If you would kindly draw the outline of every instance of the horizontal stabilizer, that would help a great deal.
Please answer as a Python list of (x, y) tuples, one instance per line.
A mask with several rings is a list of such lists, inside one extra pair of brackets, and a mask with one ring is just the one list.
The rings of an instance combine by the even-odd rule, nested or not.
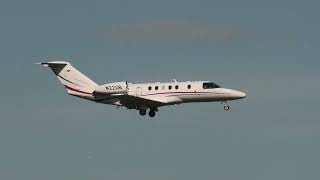
[(52, 65), (68, 65), (69, 63), (68, 62), (60, 61), (53, 61), (49, 62), (44, 62), (34, 63), (38, 65), (44, 65), (42, 66), (48, 67)]
[(44, 67), (48, 67), (50, 66), (46, 63), (34, 63), (38, 65), (43, 65)]

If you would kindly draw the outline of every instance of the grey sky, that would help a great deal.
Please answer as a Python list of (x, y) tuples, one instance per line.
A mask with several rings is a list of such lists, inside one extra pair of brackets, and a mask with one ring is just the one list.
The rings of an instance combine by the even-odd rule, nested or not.
[[(146, 0), (76, 1), (72, 0), (42, 1), (38, 0), (22, 1), (2, 0), (0, 4), (0, 43), (1, 53), (0, 80), (2, 84), (0, 110), (0, 179), (17, 180), (45, 180), (67, 179), (88, 180), (115, 179), (150, 180), (175, 179), (268, 180), (319, 179), (320, 124), (319, 119), (319, 44), (320, 40), (319, 1), (278, 0), (262, 1), (246, 0), (212, 1), (170, 0), (154, 1)], [(154, 120), (143, 118), (136, 112), (88, 102), (69, 96), (50, 71), (32, 64), (41, 61), (44, 57), (68, 59), (77, 68), (99, 83), (127, 80), (131, 82), (182, 80), (212, 80), (226, 87), (247, 91), (247, 99), (230, 103), (232, 110), (226, 113), (220, 103), (206, 103), (182, 105), (162, 108)]]

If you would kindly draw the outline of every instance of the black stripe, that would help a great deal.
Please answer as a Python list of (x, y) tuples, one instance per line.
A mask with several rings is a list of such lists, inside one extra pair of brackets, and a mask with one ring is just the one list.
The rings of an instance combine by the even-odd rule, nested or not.
[(84, 87), (80, 85), (70, 81), (59, 75), (56, 75), (59, 77), (68, 82), (78, 86), (82, 87)]

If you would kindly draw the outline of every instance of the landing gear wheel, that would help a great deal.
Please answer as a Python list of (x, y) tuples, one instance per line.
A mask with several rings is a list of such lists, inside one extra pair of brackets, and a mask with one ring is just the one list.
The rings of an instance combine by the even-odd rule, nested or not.
[(140, 109), (139, 112), (140, 115), (142, 116), (146, 115), (146, 110), (144, 109)]
[(224, 110), (228, 111), (230, 108), (230, 106), (226, 105), (224, 105)]
[(156, 113), (155, 112), (155, 111), (150, 110), (149, 112), (149, 116), (152, 117), (154, 117)]

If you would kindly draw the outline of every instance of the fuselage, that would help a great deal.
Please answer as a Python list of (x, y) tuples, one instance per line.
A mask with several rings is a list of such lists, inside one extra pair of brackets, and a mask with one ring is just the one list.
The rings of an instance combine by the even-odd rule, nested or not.
[(177, 103), (196, 102), (224, 101), (245, 98), (246, 94), (242, 92), (234, 90), (223, 88), (219, 86), (204, 87), (204, 84), (209, 83), (213, 83), (208, 81), (198, 81), (194, 82), (188, 81), (186, 82), (175, 82), (159, 83), (133, 84), (128, 84), (128, 91), (129, 95), (144, 96), (152, 96), (169, 97), (173, 97), (177, 98)]
[[(194, 81), (178, 82), (168, 82), (162, 83), (158, 82), (152, 83), (126, 83), (126, 93), (131, 96), (146, 98), (152, 100), (161, 100), (165, 102), (162, 106), (166, 105), (175, 104), (187, 103), (194, 102), (204, 102), (227, 101), (239, 99), (246, 97), (246, 94), (240, 91), (229, 89), (223, 88), (216, 84), (212, 82), (208, 81)], [(102, 102), (107, 104), (122, 105), (112, 99)], [(110, 87), (116, 88), (117, 87), (116, 83)], [(110, 85), (107, 84), (105, 85), (101, 85), (106, 87)]]

